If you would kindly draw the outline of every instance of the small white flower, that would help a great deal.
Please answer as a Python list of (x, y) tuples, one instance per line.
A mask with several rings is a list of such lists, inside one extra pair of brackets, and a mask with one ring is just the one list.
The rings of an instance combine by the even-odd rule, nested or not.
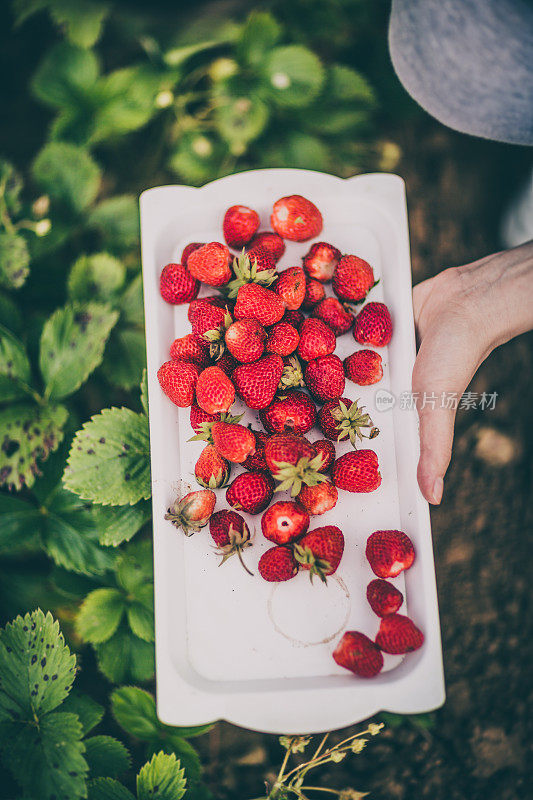
[(162, 90), (156, 97), (155, 101), (155, 105), (159, 108), (165, 108), (171, 105), (174, 99), (174, 94), (169, 90)]
[(271, 80), (272, 85), (276, 88), (281, 90), (286, 89), (291, 85), (291, 81), (289, 76), (285, 73), (281, 72), (277, 72), (272, 75)]
[(196, 155), (202, 157), (206, 157), (210, 156), (213, 150), (213, 146), (209, 139), (203, 136), (198, 136), (193, 140), (192, 148)]
[(47, 235), (51, 229), (51, 223), (50, 219), (46, 218), (38, 221), (35, 226), (35, 231), (36, 235), (41, 237)]

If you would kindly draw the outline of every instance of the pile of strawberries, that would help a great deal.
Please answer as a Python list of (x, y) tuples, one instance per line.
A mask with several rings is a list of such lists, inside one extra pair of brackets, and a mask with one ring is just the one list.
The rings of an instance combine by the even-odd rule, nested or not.
[[(193, 438), (207, 442), (195, 466), (196, 481), (205, 489), (190, 493), (168, 510), (167, 517), (189, 535), (207, 524), (224, 561), (235, 553), (245, 567), (241, 552), (251, 544), (249, 527), (238, 511), (254, 514), (264, 512), (261, 521), (262, 534), (275, 545), (262, 555), (257, 569), (266, 581), (284, 581), (293, 578), (300, 568), (323, 580), (336, 571), (344, 551), (344, 534), (331, 524), (309, 531), (310, 517), (330, 511), (337, 503), (339, 491), (372, 492), (382, 484), (377, 455), (372, 449), (355, 449), (363, 438), (373, 439), (379, 432), (366, 412), (344, 394), (346, 378), (359, 385), (377, 384), (383, 374), (381, 355), (373, 349), (358, 349), (342, 361), (335, 353), (337, 338), (351, 331), (356, 343), (380, 348), (391, 342), (392, 321), (385, 303), (367, 302), (356, 316), (351, 305), (362, 303), (376, 282), (372, 266), (356, 255), (343, 255), (334, 245), (321, 241), (312, 244), (301, 265), (278, 271), (277, 263), (285, 251), (284, 239), (300, 242), (319, 236), (323, 225), (322, 214), (312, 202), (296, 194), (276, 201), (270, 219), (273, 231), (258, 232), (261, 220), (253, 209), (238, 205), (227, 209), (223, 222), (224, 242), (192, 243), (185, 247), (179, 263), (166, 264), (160, 275), (160, 289), (163, 299), (172, 304), (187, 303), (191, 332), (171, 343), (170, 358), (158, 370), (161, 389), (178, 407), (189, 407)], [(263, 431), (240, 424), (242, 416), (229, 414), (236, 397), (258, 412)], [(226, 487), (226, 500), (231, 509), (213, 513), (216, 497), (212, 490)], [(335, 443), (349, 440), (355, 448), (336, 458)], [(276, 491), (289, 491), (293, 500), (271, 503)], [(325, 438), (312, 442), (305, 435), (317, 425)], [(217, 289), (219, 293), (197, 298), (202, 283)], [(229, 484), (233, 464), (245, 468)], [(324, 285), (331, 281), (335, 297), (326, 297)]]

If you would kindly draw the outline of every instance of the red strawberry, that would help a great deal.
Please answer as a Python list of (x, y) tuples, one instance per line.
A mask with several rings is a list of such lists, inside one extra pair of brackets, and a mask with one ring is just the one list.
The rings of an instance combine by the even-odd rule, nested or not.
[(188, 256), (188, 268), (191, 275), (201, 281), (212, 286), (218, 286), (226, 284), (231, 279), (230, 260), (230, 254), (228, 248), (224, 245), (218, 242), (210, 242), (195, 250)]
[(181, 265), (187, 266), (188, 259), (191, 253), (198, 249), (204, 245), (204, 243), (196, 242), (192, 242), (187, 245), (183, 250), (181, 258)]
[(242, 464), (244, 468), (250, 471), (261, 471), (268, 472), (268, 467), (265, 458), (264, 451), (264, 447), (269, 437), (268, 435), (262, 431), (253, 431), (256, 441), (256, 448), (254, 453), (249, 455)]
[(255, 319), (263, 325), (271, 325), (279, 321), (284, 314), (285, 306), (281, 298), (273, 291), (257, 284), (250, 283), (243, 286), (239, 289), (234, 311), (234, 315), (236, 319), (241, 319), (246, 318)]
[(353, 331), (353, 336), (358, 343), (363, 345), (386, 346), (391, 341), (393, 328), (390, 314), (386, 305), (379, 302), (371, 302), (366, 304), (356, 318)]
[(296, 502), (284, 501), (278, 501), (271, 506), (263, 515), (261, 522), (262, 532), (265, 538), (279, 545), (287, 544), (297, 539), (301, 536), (306, 533), (309, 525), (309, 515), (305, 509)]
[(309, 318), (302, 323), (300, 330), (300, 341), (297, 350), (299, 357), (307, 361), (333, 353), (336, 346), (336, 339), (334, 333), (325, 323), (320, 320)]
[(312, 311), (312, 316), (321, 320), (329, 326), (337, 337), (348, 332), (354, 323), (354, 316), (349, 312), (344, 307), (337, 298), (327, 297), (318, 304)]
[(338, 492), (335, 486), (328, 481), (312, 486), (303, 486), (297, 497), (298, 502), (305, 508), (309, 515), (320, 515), (325, 513), (335, 507), (338, 499)]
[(286, 581), (294, 577), (298, 571), (298, 566), (292, 551), (289, 547), (279, 546), (275, 546), (264, 552), (259, 561), (258, 566), (258, 570), (263, 579), (269, 582), (279, 582)]
[(374, 274), (371, 266), (365, 260), (353, 255), (345, 255), (340, 260), (334, 271), (333, 280), (333, 290), (340, 299), (357, 302), (363, 300), (366, 296), (369, 290), (374, 286), (375, 282)]
[(165, 519), (170, 520), (175, 527), (182, 528), (185, 535), (189, 536), (198, 531), (207, 524), (212, 514), (216, 500), (216, 496), (213, 491), (206, 489), (189, 492), (183, 499), (179, 499), (170, 507), (165, 515)]
[(323, 221), (321, 213), (313, 203), (300, 195), (291, 195), (277, 200), (274, 204), (271, 219), (271, 225), (278, 234), (284, 238), (293, 241), (304, 241), (318, 235), (322, 231)]
[(223, 308), (227, 305), (227, 301), (219, 295), (209, 295), (193, 300), (190, 304), (188, 310), (188, 318), (189, 322), (193, 323), (195, 313), (198, 308), (206, 305), (210, 306), (214, 306), (219, 308)]
[(230, 467), (227, 461), (221, 456), (213, 445), (208, 444), (203, 450), (195, 465), (195, 476), (198, 483), (206, 488), (215, 489), (222, 487), (227, 483), (230, 473)]
[(267, 252), (268, 251), (276, 264), (283, 255), (285, 251), (285, 244), (281, 236), (274, 232), (268, 231), (264, 231), (256, 234), (249, 243), (248, 252), (250, 252), (260, 247), (264, 248)]
[(300, 310), (287, 309), (284, 314), (282, 318), (281, 322), (288, 324), (299, 330), (300, 327), (305, 317)]
[(261, 324), (256, 319), (239, 319), (230, 325), (225, 334), (225, 342), (227, 347), (236, 360), (243, 363), (255, 361), (262, 355), (265, 348), (265, 342), (267, 335)]
[(341, 257), (340, 251), (331, 244), (324, 242), (317, 242), (312, 245), (310, 249), (303, 259), (303, 267), (305, 272), (308, 277), (324, 282), (328, 282), (332, 279), (334, 271)]
[(303, 434), (310, 430), (316, 422), (317, 417), (315, 405), (308, 395), (300, 391), (292, 390), (286, 392), (283, 396), (276, 399), (265, 409), (260, 412), (260, 420), (267, 431), (279, 433), (287, 431)]
[(287, 309), (294, 310), (299, 309), (303, 302), (305, 296), (306, 278), (303, 269), (299, 267), (291, 267), (282, 271), (273, 287), (275, 292), (282, 298)]
[(214, 414), (210, 414), (201, 409), (196, 403), (191, 406), (190, 415), (190, 422), (195, 434), (201, 434), (205, 431), (205, 422), (210, 426), (213, 422), (220, 420), (220, 413)]
[(408, 617), (398, 614), (393, 614), (382, 618), (376, 640), (377, 646), (384, 652), (392, 654), (402, 654), (413, 651), (421, 647), (424, 641), (424, 635)]
[(194, 400), (195, 389), (201, 371), (198, 365), (188, 361), (180, 360), (173, 360), (164, 363), (159, 369), (157, 375), (160, 385), (163, 391), (176, 406), (183, 407), (191, 406)]
[[(365, 438), (372, 439), (379, 434), (379, 430), (375, 428), (369, 415), (363, 412), (363, 407), (358, 405), (357, 401), (353, 402), (344, 397), (337, 400), (329, 401), (320, 409), (318, 417), (318, 424), (325, 436), (334, 441), (340, 441), (348, 438), (355, 448), (357, 440), (361, 441)], [(363, 433), (364, 428), (370, 428), (367, 434)]]
[(304, 386), (303, 374), (300, 362), (296, 356), (292, 355), (293, 356), (284, 357), (283, 360), (284, 366), (279, 385), (279, 390), (282, 391), (293, 387)]
[(235, 387), (240, 396), (249, 408), (256, 409), (266, 408), (272, 402), (282, 375), (284, 366), (281, 357), (277, 355), (268, 355), (252, 364), (243, 364), (234, 370), (232, 377)]
[(240, 562), (244, 569), (251, 575), (253, 574), (245, 565), (242, 558), (242, 550), (247, 547), (251, 546), (250, 536), (250, 532), (243, 517), (239, 514), (233, 511), (227, 510), (223, 510), (212, 515), (210, 522), (210, 533), (218, 548), (218, 552), (222, 557), (221, 565), (226, 562), (232, 555), (237, 554)]
[(366, 593), (367, 599), (371, 607), (375, 614), (382, 617), (397, 613), (403, 602), (403, 595), (397, 588), (387, 581), (380, 579), (374, 579), (368, 585)]
[(308, 310), (313, 308), (322, 301), (325, 299), (325, 290), (323, 284), (315, 279), (307, 278), (306, 283), (306, 288), (302, 307)]
[(179, 359), (189, 361), (197, 364), (202, 368), (206, 366), (210, 363), (209, 354), (209, 348), (198, 340), (192, 333), (185, 336), (174, 340), (170, 348), (170, 355), (171, 359)]
[(237, 476), (226, 491), (226, 499), (229, 505), (236, 509), (244, 511), (251, 514), (256, 514), (262, 512), (269, 504), (272, 498), (274, 490), (274, 484), (271, 477), (267, 474), (263, 472), (244, 472)]
[(326, 480), (326, 476), (319, 472), (322, 465), (322, 455), (317, 455), (313, 446), (303, 436), (291, 433), (282, 433), (272, 435), (265, 445), (265, 458), (271, 473), (276, 480), (281, 482), (276, 491), (290, 490), (293, 497), (298, 494), (303, 485), (314, 485)]
[(341, 456), (334, 462), (332, 474), (333, 483), (339, 488), (352, 492), (370, 492), (375, 490), (381, 485), (381, 478), (377, 456), (373, 450), (358, 450), (348, 452)]
[(353, 353), (344, 360), (344, 368), (346, 376), (355, 383), (362, 386), (374, 384), (380, 381), (383, 375), (382, 360), (380, 354), (370, 350), (360, 350)]
[(359, 677), (370, 678), (378, 674), (381, 670), (383, 666), (383, 657), (378, 647), (365, 634), (355, 631), (346, 631), (333, 652), (333, 658), (338, 665), (349, 670)]
[(260, 222), (260, 218), (256, 211), (248, 207), (240, 205), (234, 205), (226, 211), (223, 221), (223, 231), (225, 240), (229, 247), (238, 248), (248, 243), (252, 238), (258, 229)]
[(205, 411), (210, 414), (228, 411), (235, 398), (235, 390), (234, 386), (226, 374), (218, 366), (211, 366), (201, 372), (196, 385), (196, 400), (199, 406)]
[(326, 576), (333, 574), (337, 570), (344, 551), (344, 535), (338, 527), (330, 525), (318, 528), (306, 534), (294, 547), (295, 558), (302, 569), (309, 570), (311, 581), (316, 574), (326, 583)]
[(243, 250), (239, 256), (233, 259), (233, 268), (234, 278), (224, 287), (223, 291), (229, 298), (233, 298), (237, 297), (239, 289), (243, 286), (250, 283), (260, 284), (266, 287), (273, 283), (277, 277), (277, 273), (275, 267), (275, 263), (268, 251), (259, 247), (254, 250), (247, 253)]
[(256, 440), (252, 431), (240, 424), (219, 421), (214, 423), (211, 428), (211, 434), (215, 448), (222, 457), (234, 463), (242, 463), (247, 457), (255, 452), (256, 444)]
[(193, 300), (198, 294), (200, 287), (199, 281), (194, 278), (186, 267), (175, 263), (169, 263), (163, 269), (160, 276), (160, 292), (163, 299), (170, 304), (181, 304)]
[(230, 378), (238, 363), (234, 358), (229, 352), (225, 351), (221, 357), (216, 361), (216, 366), (224, 372)]
[(296, 328), (282, 321), (272, 327), (268, 335), (265, 346), (266, 352), (275, 353), (281, 356), (285, 356), (289, 355), (295, 351), (298, 345), (300, 337)]
[(305, 382), (308, 389), (315, 399), (322, 402), (335, 399), (341, 397), (345, 387), (345, 381), (343, 363), (339, 357), (334, 354), (317, 357), (307, 363), (305, 370)]
[(192, 330), (193, 334), (201, 343), (209, 346), (212, 356), (215, 357), (223, 352), (225, 331), (231, 325), (232, 321), (231, 316), (226, 308), (221, 308), (207, 303), (196, 308), (192, 323)]
[(333, 443), (325, 439), (313, 441), (312, 444), (318, 454), (322, 455), (322, 465), (320, 469), (321, 472), (327, 472), (330, 468), (334, 461), (336, 452)]
[(415, 550), (409, 537), (403, 532), (396, 530), (381, 530), (373, 533), (368, 537), (366, 548), (366, 556), (374, 573), (381, 578), (388, 578), (395, 577), (401, 572), (410, 568), (415, 560)]

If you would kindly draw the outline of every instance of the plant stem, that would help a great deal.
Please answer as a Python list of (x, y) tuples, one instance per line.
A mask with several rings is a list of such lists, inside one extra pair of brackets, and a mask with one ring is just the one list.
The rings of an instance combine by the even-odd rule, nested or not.
[(303, 786), (302, 788), (306, 790), (307, 791), (314, 791), (319, 792), (330, 793), (335, 795), (339, 795), (339, 790), (332, 789), (328, 788), (324, 788), (312, 786)]
[(326, 742), (331, 732), (327, 732), (323, 737), (318, 746), (317, 749), (314, 754), (312, 760), (316, 759)]
[(290, 748), (289, 746), (286, 750), (285, 756), (281, 765), (280, 770), (276, 779), (276, 783), (280, 782), (283, 775), (289, 759), (290, 755)]

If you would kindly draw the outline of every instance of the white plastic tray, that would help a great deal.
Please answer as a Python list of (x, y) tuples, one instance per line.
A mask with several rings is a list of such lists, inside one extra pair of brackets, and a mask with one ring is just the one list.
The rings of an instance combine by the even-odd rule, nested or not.
[[(308, 170), (272, 169), (240, 173), (201, 187), (168, 186), (147, 190), (141, 197), (141, 225), (149, 387), (154, 533), (157, 706), (159, 718), (169, 725), (196, 725), (220, 718), (264, 732), (311, 733), (347, 726), (382, 710), (415, 713), (434, 709), (444, 702), (444, 682), (429, 512), (415, 480), (419, 446), (416, 412), (400, 407), (399, 394), (410, 391), (415, 350), (407, 218), (403, 180), (390, 174), (363, 175), (346, 180)], [(375, 386), (359, 387), (347, 380), (345, 395), (364, 404), (382, 433), (364, 445), (377, 451), (383, 485), (370, 495), (340, 492), (337, 507), (323, 516), (311, 517), (311, 529), (326, 524), (339, 524), (346, 537), (346, 549), (339, 569), (326, 588), (303, 573), (285, 584), (267, 584), (257, 575), (257, 559), (270, 545), (260, 533), (260, 515), (246, 517), (255, 534), (254, 545), (243, 554), (255, 577), (247, 576), (234, 557), (220, 569), (207, 528), (187, 540), (163, 518), (175, 495), (197, 487), (193, 468), (204, 443), (190, 441), (189, 409), (177, 409), (161, 392), (156, 376), (174, 338), (190, 332), (186, 306), (171, 307), (160, 298), (158, 284), (161, 267), (178, 258), (188, 242), (221, 240), (223, 212), (234, 203), (253, 206), (261, 216), (261, 229), (270, 229), (269, 215), (274, 201), (284, 195), (301, 193), (316, 203), (324, 216), (324, 229), (318, 238), (370, 261), (380, 282), (368, 299), (386, 301), (393, 317), (394, 333), (390, 347), (382, 349), (385, 377)], [(344, 630), (357, 629), (374, 638), (380, 623), (366, 602), (366, 585), (374, 577), (365, 558), (366, 539), (372, 531), (385, 528), (400, 528), (412, 538), (418, 556), (413, 567), (394, 581), (406, 597), (400, 613), (408, 613), (426, 635), (422, 649), (405, 657), (386, 656), (384, 671), (374, 679), (359, 679), (335, 665), (331, 653)], [(289, 244), (278, 268), (300, 264), (310, 242)], [(338, 339), (337, 352), (341, 358), (358, 348), (350, 333)], [(390, 392), (398, 399), (392, 408), (376, 401), (376, 393)], [(217, 492), (216, 510), (227, 507), (224, 489)], [(318, 428), (307, 434), (311, 440), (323, 438)], [(248, 410), (246, 418), (260, 428), (256, 415)], [(337, 449), (339, 454), (351, 447), (345, 443)], [(238, 401), (231, 410), (245, 410)]]

